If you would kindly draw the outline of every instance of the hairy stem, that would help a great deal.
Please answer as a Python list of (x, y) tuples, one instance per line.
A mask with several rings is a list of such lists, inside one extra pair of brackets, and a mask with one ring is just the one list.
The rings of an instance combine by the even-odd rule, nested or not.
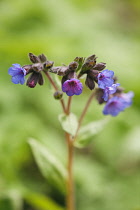
[(76, 138), (81, 125), (85, 115), (89, 107), (89, 105), (90, 105), (92, 100), (95, 95), (95, 94), (93, 91), (89, 98), (85, 106), (81, 115), (79, 119), (78, 127), (73, 141), (75, 141)]
[(66, 200), (67, 210), (73, 210), (75, 209), (74, 204), (74, 189), (73, 174), (73, 153), (74, 151), (73, 142), (69, 133), (64, 134), (66, 135), (68, 150), (68, 164), (67, 168), (68, 172), (67, 187), (67, 195)]
[[(57, 91), (59, 90), (56, 84), (53, 80), (52, 78), (47, 71), (45, 72), (44, 72), (48, 79), (54, 88), (56, 92)], [(65, 114), (66, 113), (67, 115), (67, 112), (64, 101), (62, 98), (60, 101), (62, 108)]]
[[(65, 132), (65, 134), (68, 150), (68, 161), (67, 165), (68, 175), (67, 184), (66, 182), (67, 186), (67, 190), (66, 201), (67, 210), (72, 210), (76, 209), (74, 207), (74, 190), (73, 173), (73, 155), (74, 149), (73, 142), (71, 138), (71, 135), (69, 133)], [(68, 98), (68, 102), (67, 109), (65, 106), (64, 101), (62, 98), (60, 101), (63, 111), (66, 115), (69, 115), (70, 113), (70, 109), (72, 97), (70, 97)], [(57, 90), (58, 92), (58, 88), (57, 86), (50, 75), (48, 74), (50, 73), (46, 72), (45, 73), (48, 79), (54, 88), (56, 92)]]
[(71, 114), (70, 113), (70, 109), (72, 98), (72, 96), (69, 96), (68, 100), (67, 111), (67, 115)]
[[(74, 204), (74, 190), (73, 173), (73, 158), (74, 150), (73, 141), (70, 134), (66, 132), (65, 134), (67, 143), (68, 151), (68, 159), (67, 168), (68, 172), (67, 187), (67, 193), (66, 202), (67, 210), (73, 210), (75, 209)], [(67, 116), (68, 115), (70, 114), (70, 110), (72, 98), (72, 96), (69, 96), (68, 101), (66, 112)]]

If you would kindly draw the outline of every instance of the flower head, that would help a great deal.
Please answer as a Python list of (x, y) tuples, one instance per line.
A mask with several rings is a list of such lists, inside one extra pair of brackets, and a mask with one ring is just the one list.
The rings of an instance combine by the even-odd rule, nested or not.
[(98, 74), (98, 84), (99, 88), (104, 89), (106, 88), (104, 87), (107, 87), (112, 86), (112, 85), (114, 82), (113, 78), (114, 74), (114, 72), (110, 70), (106, 69), (107, 70), (104, 70)]
[(107, 101), (109, 97), (109, 94), (114, 94), (116, 92), (117, 88), (117, 86), (121, 85), (118, 83), (114, 84), (113, 85), (109, 87), (104, 87), (106, 88), (102, 90), (104, 91), (103, 97), (104, 101)]
[(34, 88), (38, 82), (39, 85), (43, 85), (44, 81), (41, 73), (39, 72), (40, 73), (36, 72), (33, 71), (32, 73), (27, 80), (27, 81), (26, 85), (31, 88)]
[(81, 82), (77, 79), (71, 78), (73, 79), (67, 80), (62, 84), (62, 90), (64, 93), (65, 91), (68, 96), (79, 95), (82, 93), (82, 89), (83, 87)]
[(13, 67), (10, 67), (8, 71), (9, 75), (13, 76), (12, 77), (12, 82), (15, 84), (20, 84), (18, 83), (23, 84), (24, 84), (25, 80), (24, 76), (26, 75), (26, 70), (19, 65), (21, 64), (13, 64)]
[(124, 111), (125, 108), (129, 107), (132, 103), (132, 97), (134, 96), (133, 92), (128, 92), (130, 93), (120, 95), (120, 98), (119, 96), (115, 96), (110, 99), (109, 99), (104, 108), (103, 113), (103, 114), (107, 115), (109, 114), (113, 116), (116, 116), (120, 113), (118, 112)]

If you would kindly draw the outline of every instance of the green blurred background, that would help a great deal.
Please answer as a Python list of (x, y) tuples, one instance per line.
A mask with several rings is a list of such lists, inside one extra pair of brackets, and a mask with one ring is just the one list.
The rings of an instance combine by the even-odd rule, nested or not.
[[(66, 146), (64, 142), (64, 136), (57, 118), (59, 113), (61, 113), (61, 108), (58, 101), (54, 101), (52, 96), (53, 92), (50, 88), (50, 84), (46, 81), (44, 87), (36, 86), (33, 90), (23, 85), (15, 85), (10, 81), (11, 79), (7, 72), (9, 67), (14, 63), (29, 64), (28, 53), (31, 52), (37, 55), (43, 53), (48, 56), (49, 60), (55, 61), (55, 65), (69, 64), (77, 56), (81, 56), (86, 57), (93, 54), (98, 55), (98, 62), (106, 62), (108, 69), (114, 71), (126, 92), (130, 90), (134, 91), (135, 95), (133, 106), (116, 117), (112, 117), (99, 134), (95, 135), (92, 142), (84, 149), (76, 149), (75, 166), (76, 204), (76, 210), (140, 210), (140, 122), (139, 118), (140, 110), (140, 94), (139, 87), (140, 73), (139, 69), (140, 41), (140, 0), (134, 0), (66, 0), (0, 0), (0, 58), (1, 62), (0, 91), (0, 210), (58, 210), (64, 207), (64, 195), (51, 182), (42, 175), (35, 161), (30, 147), (28, 143), (29, 138), (35, 138), (56, 154), (62, 161), (66, 159)], [(99, 106), (95, 100), (91, 105), (83, 124), (106, 117), (102, 115), (103, 106)], [(79, 116), (90, 93), (90, 91), (85, 87), (82, 96), (74, 97), (73, 104), (73, 112)]]

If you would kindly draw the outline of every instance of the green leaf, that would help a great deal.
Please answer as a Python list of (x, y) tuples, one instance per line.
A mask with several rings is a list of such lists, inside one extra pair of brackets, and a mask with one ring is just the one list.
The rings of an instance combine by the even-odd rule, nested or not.
[(72, 113), (71, 113), (68, 115), (63, 114), (59, 115), (59, 120), (61, 124), (61, 125), (64, 130), (65, 131), (74, 136), (76, 133), (78, 126), (78, 122), (76, 116)]
[(41, 172), (45, 178), (49, 181), (56, 187), (63, 192), (65, 192), (65, 186), (67, 175), (67, 171), (63, 164), (59, 161), (58, 157), (55, 157), (53, 153), (48, 150), (49, 149), (44, 146), (46, 145), (43, 145), (37, 141), (33, 139), (31, 139), (30, 138), (29, 143), (31, 147), (36, 161)]
[(26, 201), (33, 207), (36, 209), (36, 208), (42, 210), (64, 210), (64, 208), (60, 207), (57, 203), (50, 198), (46, 196), (39, 194), (33, 193), (29, 193), (31, 194), (27, 194), (25, 197)]
[(103, 119), (103, 120), (92, 122), (86, 125), (81, 127), (77, 138), (74, 144), (75, 147), (81, 148), (86, 146), (93, 140), (93, 136), (100, 132), (107, 123), (108, 121), (108, 119)]
[(1, 197), (0, 202), (0, 209), (3, 210), (17, 210), (15, 209), (14, 208), (10, 199), (8, 198), (4, 198), (2, 199)]

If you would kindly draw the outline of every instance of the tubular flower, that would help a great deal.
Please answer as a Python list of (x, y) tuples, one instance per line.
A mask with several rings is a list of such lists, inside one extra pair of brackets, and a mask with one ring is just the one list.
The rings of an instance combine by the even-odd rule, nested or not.
[(67, 80), (62, 84), (62, 90), (64, 93), (65, 91), (67, 95), (70, 96), (76, 95), (80, 95), (82, 92), (83, 87), (81, 82), (77, 79), (71, 78), (73, 79)]
[(98, 84), (99, 88), (104, 89), (106, 88), (104, 87), (107, 87), (112, 86), (112, 85), (114, 82), (113, 78), (114, 74), (114, 72), (110, 70), (106, 69), (107, 70), (104, 70), (98, 74)]
[(103, 97), (104, 101), (107, 101), (109, 97), (110, 94), (114, 94), (116, 92), (117, 88), (117, 86), (121, 85), (118, 83), (114, 84), (113, 85), (109, 87), (104, 87), (106, 88), (102, 90), (104, 91)]
[(122, 94), (119, 96), (115, 96), (110, 99), (109, 99), (104, 108), (103, 113), (104, 115), (108, 115), (109, 114), (113, 116), (116, 116), (120, 113), (118, 112), (124, 111), (125, 108), (129, 107), (132, 103), (132, 99), (134, 95), (133, 92), (130, 92), (126, 94)]
[(23, 85), (25, 81), (25, 78), (24, 78), (26, 74), (26, 70), (19, 65), (21, 64), (13, 64), (13, 67), (10, 67), (8, 71), (8, 74), (12, 76), (12, 79), (11, 79), (14, 84), (19, 84), (19, 83)]

